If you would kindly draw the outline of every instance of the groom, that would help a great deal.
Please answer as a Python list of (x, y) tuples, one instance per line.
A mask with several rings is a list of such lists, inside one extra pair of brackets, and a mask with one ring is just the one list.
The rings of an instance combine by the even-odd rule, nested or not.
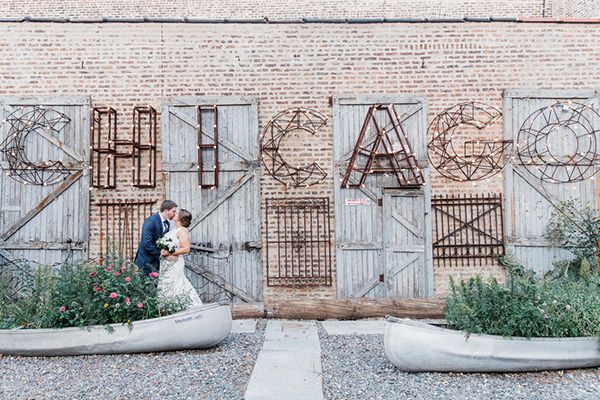
[(172, 228), (173, 222), (172, 222), (177, 210), (177, 204), (170, 200), (164, 200), (161, 205), (159, 212), (147, 218), (142, 225), (142, 233), (135, 260), (135, 264), (143, 270), (144, 274), (148, 275), (152, 272), (159, 270), (160, 258), (160, 251), (156, 245), (156, 241)]

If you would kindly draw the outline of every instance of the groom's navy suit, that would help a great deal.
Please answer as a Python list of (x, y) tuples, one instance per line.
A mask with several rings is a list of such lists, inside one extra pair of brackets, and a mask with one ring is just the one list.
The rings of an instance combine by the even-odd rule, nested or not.
[(163, 236), (165, 230), (159, 213), (156, 213), (145, 220), (142, 226), (142, 230), (141, 239), (137, 251), (135, 261), (134, 261), (137, 266), (143, 269), (143, 272), (147, 275), (154, 271), (158, 271), (160, 262), (160, 251), (156, 245), (156, 241)]

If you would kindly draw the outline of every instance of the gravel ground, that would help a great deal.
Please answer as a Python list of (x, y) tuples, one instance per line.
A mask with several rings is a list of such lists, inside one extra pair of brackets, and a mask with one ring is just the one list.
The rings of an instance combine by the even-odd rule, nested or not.
[(328, 335), (321, 326), (318, 332), (321, 340), (324, 393), (327, 399), (445, 399), (520, 399), (535, 400), (600, 399), (600, 369), (570, 370), (549, 372), (508, 374), (408, 373), (399, 371), (384, 355), (383, 336), (377, 335), (344, 336), (338, 335)]
[(84, 398), (111, 399), (242, 399), (263, 342), (265, 325), (264, 321), (259, 321), (256, 334), (232, 334), (223, 342), (214, 348), (205, 350), (126, 355), (114, 355), (42, 358), (4, 356), (0, 358), (0, 399), (80, 399)]

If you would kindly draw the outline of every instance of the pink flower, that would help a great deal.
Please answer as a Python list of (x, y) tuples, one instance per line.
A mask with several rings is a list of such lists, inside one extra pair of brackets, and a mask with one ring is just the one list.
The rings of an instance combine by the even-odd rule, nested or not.
[(142, 304), (141, 302), (137, 304), (137, 306), (139, 309), (143, 308), (143, 302)]
[(120, 274), (120, 272), (116, 271), (114, 272), (114, 276), (119, 276)]
[(101, 288), (97, 286), (95, 288), (96, 293), (97, 292), (101, 292)]
[(89, 274), (90, 278), (94, 278), (96, 276), (96, 272), (92, 272)]
[(131, 277), (125, 277), (125, 282), (131, 282)]
[(151, 272), (149, 275), (150, 277), (155, 278), (159, 276), (159, 273), (157, 272)]
[(112, 299), (114, 299), (118, 296), (117, 295), (115, 292), (111, 292), (113, 293), (110, 293), (109, 297)]
[(113, 267), (114, 265), (114, 263), (110, 263), (109, 266), (109, 267)]
[(104, 269), (105, 272), (109, 272), (112, 270), (110, 269), (112, 268), (108, 267)]
[(121, 269), (122, 272), (126, 270), (128, 268), (125, 266), (124, 265)]
[(59, 309), (60, 312), (65, 312), (66, 310), (66, 308), (63, 304)]
[(128, 297), (124, 299), (125, 303), (128, 305), (132, 304), (131, 303), (130, 297), (129, 299)]

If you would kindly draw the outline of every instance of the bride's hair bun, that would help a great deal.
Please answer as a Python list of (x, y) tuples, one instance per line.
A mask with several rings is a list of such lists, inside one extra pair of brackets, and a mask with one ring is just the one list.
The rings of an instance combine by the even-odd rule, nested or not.
[(178, 217), (180, 222), (182, 226), (187, 228), (191, 225), (192, 219), (192, 215), (189, 211), (184, 209), (180, 209), (178, 213)]

